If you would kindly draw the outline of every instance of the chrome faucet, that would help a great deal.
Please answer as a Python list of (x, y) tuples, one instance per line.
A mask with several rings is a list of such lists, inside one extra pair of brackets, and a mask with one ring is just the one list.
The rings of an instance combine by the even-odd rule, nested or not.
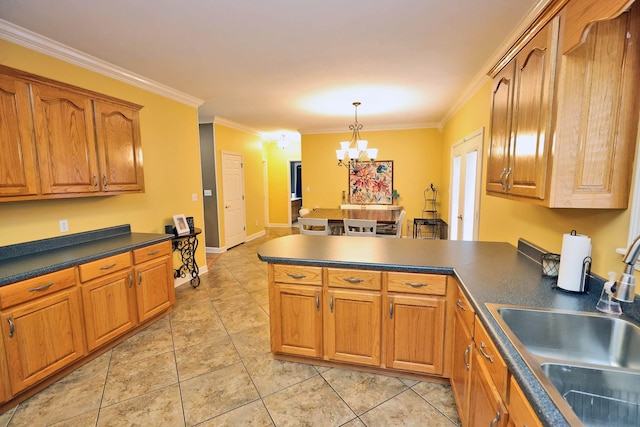
[(628, 249), (623, 261), (627, 265), (624, 272), (622, 273), (614, 291), (613, 296), (616, 300), (627, 302), (633, 302), (635, 295), (635, 278), (633, 274), (634, 266), (640, 255), (640, 237), (638, 235)]

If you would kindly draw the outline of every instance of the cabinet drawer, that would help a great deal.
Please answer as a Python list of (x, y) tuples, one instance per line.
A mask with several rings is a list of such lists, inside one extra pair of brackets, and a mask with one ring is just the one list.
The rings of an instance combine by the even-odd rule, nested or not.
[(364, 270), (350, 269), (344, 269), (328, 268), (328, 286), (331, 287), (356, 289), (381, 290), (381, 272)]
[(282, 283), (303, 284), (322, 285), (322, 268), (320, 267), (299, 266), (293, 265), (279, 265), (273, 265), (273, 278), (275, 282)]
[(456, 288), (456, 293), (455, 297), (456, 303), (456, 312), (459, 314), (472, 336), (474, 335), (474, 328), (475, 312), (468, 300), (466, 296), (462, 290), (459, 285)]
[(388, 292), (397, 292), (423, 294), (436, 295), (446, 295), (446, 289), (447, 276), (430, 274), (404, 273), (388, 272)]
[(148, 246), (134, 250), (133, 253), (134, 264), (139, 264), (162, 256), (171, 254), (172, 250), (170, 241), (164, 242)]
[(84, 282), (127, 268), (131, 267), (131, 257), (130, 252), (124, 253), (86, 263), (79, 266), (80, 276), (81, 281)]
[(35, 299), (58, 291), (64, 289), (75, 286), (76, 282), (74, 272), (74, 268), (70, 268), (19, 282), (17, 283), (0, 287), (0, 308), (4, 309), (8, 307)]
[(474, 340), (478, 354), (483, 362), (501, 397), (505, 401), (507, 400), (506, 396), (508, 376), (508, 369), (505, 363), (481, 322), (477, 318), (475, 321), (475, 335)]

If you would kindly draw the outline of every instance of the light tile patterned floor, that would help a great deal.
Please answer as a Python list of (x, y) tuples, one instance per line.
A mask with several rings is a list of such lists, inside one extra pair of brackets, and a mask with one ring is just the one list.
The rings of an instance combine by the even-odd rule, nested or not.
[(221, 255), (208, 258), (209, 272), (203, 276), (201, 286), (195, 290), (186, 284), (177, 288), (177, 303), (173, 313), (4, 414), (0, 415), (0, 426), (193, 426), (385, 426), (455, 426), (460, 424), (449, 386), (406, 379), (274, 360), (270, 353), (267, 278), (266, 265), (255, 256), (258, 246), (266, 241), (295, 231), (291, 229), (269, 229), (266, 236), (233, 248)]

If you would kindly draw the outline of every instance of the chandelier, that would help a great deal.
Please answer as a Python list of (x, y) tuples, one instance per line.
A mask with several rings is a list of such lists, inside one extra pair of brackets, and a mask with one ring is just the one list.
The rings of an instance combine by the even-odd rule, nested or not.
[(367, 148), (368, 142), (369, 141), (361, 139), (359, 131), (362, 129), (363, 125), (358, 123), (357, 116), (357, 107), (362, 104), (359, 102), (354, 102), (353, 104), (355, 108), (355, 122), (348, 127), (352, 131), (352, 135), (350, 141), (344, 141), (340, 142), (341, 148), (336, 150), (336, 156), (338, 161), (338, 165), (353, 168), (356, 161), (373, 161), (377, 157), (378, 149), (376, 148)]

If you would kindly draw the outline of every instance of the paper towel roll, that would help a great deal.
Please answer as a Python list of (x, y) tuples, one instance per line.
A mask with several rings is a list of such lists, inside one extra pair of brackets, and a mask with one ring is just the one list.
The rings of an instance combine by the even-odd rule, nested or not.
[(584, 261), (586, 257), (590, 257), (591, 253), (591, 242), (590, 238), (584, 235), (574, 234), (564, 234), (561, 253), (557, 286), (562, 289), (570, 291), (581, 292), (586, 289), (582, 289), (582, 274)]

